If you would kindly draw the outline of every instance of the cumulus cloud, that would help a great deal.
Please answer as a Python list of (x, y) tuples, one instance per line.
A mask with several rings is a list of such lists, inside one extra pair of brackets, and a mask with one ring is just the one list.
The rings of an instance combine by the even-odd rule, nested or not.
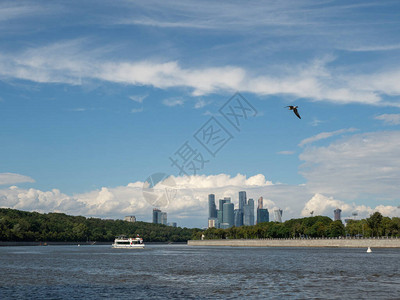
[[(290, 185), (273, 183), (269, 181), (261, 174), (250, 176), (239, 174), (232, 176), (226, 174), (208, 175), (202, 175), (177, 177), (173, 176), (168, 177), (167, 181), (162, 181), (144, 190), (145, 182), (137, 181), (124, 186), (110, 187), (104, 187), (85, 193), (70, 195), (65, 194), (56, 189), (48, 191), (43, 191), (36, 189), (25, 189), (14, 186), (0, 190), (0, 207), (6, 207), (23, 210), (45, 212), (61, 212), (74, 215), (82, 215), (90, 217), (113, 218), (122, 218), (126, 215), (135, 215), (138, 220), (151, 222), (152, 208), (157, 207), (167, 212), (169, 221), (177, 221), (180, 226), (195, 227), (207, 227), (208, 207), (208, 197), (210, 193), (215, 194), (217, 200), (226, 197), (230, 197), (233, 203), (238, 207), (238, 191), (246, 191), (248, 199), (253, 198), (256, 204), (259, 197), (264, 197), (264, 208), (268, 208), (270, 212), (270, 219), (273, 220), (273, 210), (280, 208), (283, 212), (283, 220), (307, 216), (313, 211), (317, 214), (333, 216), (333, 209), (342, 208), (344, 216), (356, 211), (361, 215), (367, 216), (375, 211), (380, 211), (383, 215), (394, 216), (398, 212), (395, 207), (380, 204), (374, 208), (350, 203), (346, 197), (326, 196), (322, 193), (312, 193), (305, 184), (301, 185)], [(162, 195), (167, 194), (166, 198), (159, 198), (160, 191)]]
[[(222, 174), (206, 176), (202, 175), (177, 177), (171, 176), (173, 184), (159, 183), (153, 187), (154, 192), (170, 187), (174, 192), (167, 202), (161, 202), (160, 208), (168, 213), (168, 220), (177, 221), (182, 226), (193, 226), (202, 227), (207, 226), (208, 208), (208, 194), (212, 193), (216, 195), (216, 199), (231, 197), (233, 203), (238, 206), (238, 192), (243, 190), (247, 192), (247, 197), (254, 199), (256, 203), (260, 196), (264, 196), (264, 207), (268, 208), (272, 215), (272, 210), (278, 207), (284, 209), (284, 216), (288, 218), (297, 216), (301, 210), (303, 205), (311, 196), (304, 186), (290, 186), (278, 184), (274, 184), (266, 179), (261, 173), (250, 177), (240, 174), (233, 176)], [(122, 218), (126, 215), (135, 215), (139, 220), (151, 221), (152, 201), (143, 194), (144, 182), (138, 181), (125, 186), (107, 187), (85, 193), (72, 195), (63, 194), (59, 190), (43, 191), (35, 189), (23, 189), (15, 186), (5, 189), (0, 189), (0, 207), (7, 207), (24, 210), (44, 212), (56, 211), (76, 215), (81, 215), (108, 218)]]
[(323, 132), (311, 137), (305, 139), (300, 142), (299, 145), (301, 147), (307, 144), (314, 143), (312, 142), (318, 141), (324, 139), (330, 138), (330, 137), (344, 133), (353, 132), (358, 130), (354, 128), (349, 128), (347, 129), (341, 129), (336, 131), (328, 132)]
[(35, 182), (35, 180), (28, 176), (18, 174), (14, 173), (0, 173), (0, 185), (10, 185), (27, 182)]
[(351, 199), (356, 199), (362, 197), (369, 199), (397, 199), (400, 192), (400, 158), (398, 154), (400, 147), (400, 131), (392, 131), (390, 132), (378, 132), (358, 134), (338, 140), (325, 147), (310, 147), (305, 149), (303, 153), (298, 157), (305, 162), (300, 167), (300, 172), (307, 180), (307, 186), (312, 192), (326, 194), (342, 198)]
[(321, 194), (317, 193), (306, 203), (301, 213), (301, 215), (305, 217), (310, 216), (310, 212), (314, 212), (314, 215), (324, 215), (333, 217), (333, 211), (338, 208), (342, 210), (341, 214), (343, 218), (352, 217), (352, 213), (357, 213), (359, 218), (366, 218), (378, 210), (382, 215), (390, 217), (398, 217), (400, 213), (400, 209), (398, 207), (387, 205), (379, 205), (375, 207), (375, 208), (363, 205), (357, 205), (353, 203), (350, 204), (340, 200), (335, 199), (332, 197), (328, 197)]
[(385, 124), (392, 125), (399, 125), (400, 123), (400, 114), (383, 114), (375, 117), (375, 119), (380, 120), (382, 120)]

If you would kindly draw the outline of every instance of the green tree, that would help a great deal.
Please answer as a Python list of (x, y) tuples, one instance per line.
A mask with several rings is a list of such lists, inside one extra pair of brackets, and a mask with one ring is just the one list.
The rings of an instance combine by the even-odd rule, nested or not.
[(327, 233), (328, 232), (329, 237), (335, 237), (344, 236), (345, 232), (345, 229), (343, 223), (339, 220), (335, 220), (337, 221), (333, 221), (329, 226), (328, 229)]
[(372, 236), (378, 236), (379, 234), (380, 228), (382, 221), (383, 217), (381, 213), (377, 212), (376, 212), (373, 214), (368, 218), (366, 220), (369, 227), (372, 231)]

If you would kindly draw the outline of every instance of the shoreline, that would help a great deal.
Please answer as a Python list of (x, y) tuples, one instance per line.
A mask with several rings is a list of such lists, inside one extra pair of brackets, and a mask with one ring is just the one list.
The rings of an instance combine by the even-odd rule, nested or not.
[(342, 248), (400, 248), (400, 238), (389, 239), (385, 238), (353, 239), (347, 239), (342, 239), (247, 239), (203, 240), (189, 240), (187, 244), (189, 246), (214, 246), (237, 247), (319, 247)]
[[(77, 245), (84, 246), (109, 245), (112, 246), (110, 245), (114, 242), (94, 242), (96, 243), (88, 242), (36, 242), (10, 241), (0, 241), (0, 247), (27, 246), (64, 246), (68, 245), (79, 246)], [(164, 245), (188, 244), (185, 242), (147, 242), (144, 244), (149, 245)]]

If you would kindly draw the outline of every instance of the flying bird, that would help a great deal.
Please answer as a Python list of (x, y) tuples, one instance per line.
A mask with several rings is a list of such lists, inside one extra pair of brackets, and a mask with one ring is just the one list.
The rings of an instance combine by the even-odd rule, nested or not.
[(297, 109), (298, 107), (298, 106), (285, 106), (290, 108), (289, 109), (289, 110), (293, 110), (294, 113), (300, 120), (301, 118), (299, 114)]

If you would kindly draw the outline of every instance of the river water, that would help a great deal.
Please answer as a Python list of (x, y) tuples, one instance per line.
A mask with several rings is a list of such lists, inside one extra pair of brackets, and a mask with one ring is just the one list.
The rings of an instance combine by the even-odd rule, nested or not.
[(150, 245), (143, 249), (113, 249), (109, 246), (95, 245), (93, 246), (0, 247), (0, 299), (16, 298), (21, 299), (69, 299), (73, 298), (98, 299), (165, 299), (170, 298), (193, 299), (232, 299), (236, 298), (273, 299), (400, 299), (400, 249), (372, 249), (373, 253), (366, 253), (366, 249), (320, 248), (242, 248), (220, 247), (191, 247), (184, 245)]

